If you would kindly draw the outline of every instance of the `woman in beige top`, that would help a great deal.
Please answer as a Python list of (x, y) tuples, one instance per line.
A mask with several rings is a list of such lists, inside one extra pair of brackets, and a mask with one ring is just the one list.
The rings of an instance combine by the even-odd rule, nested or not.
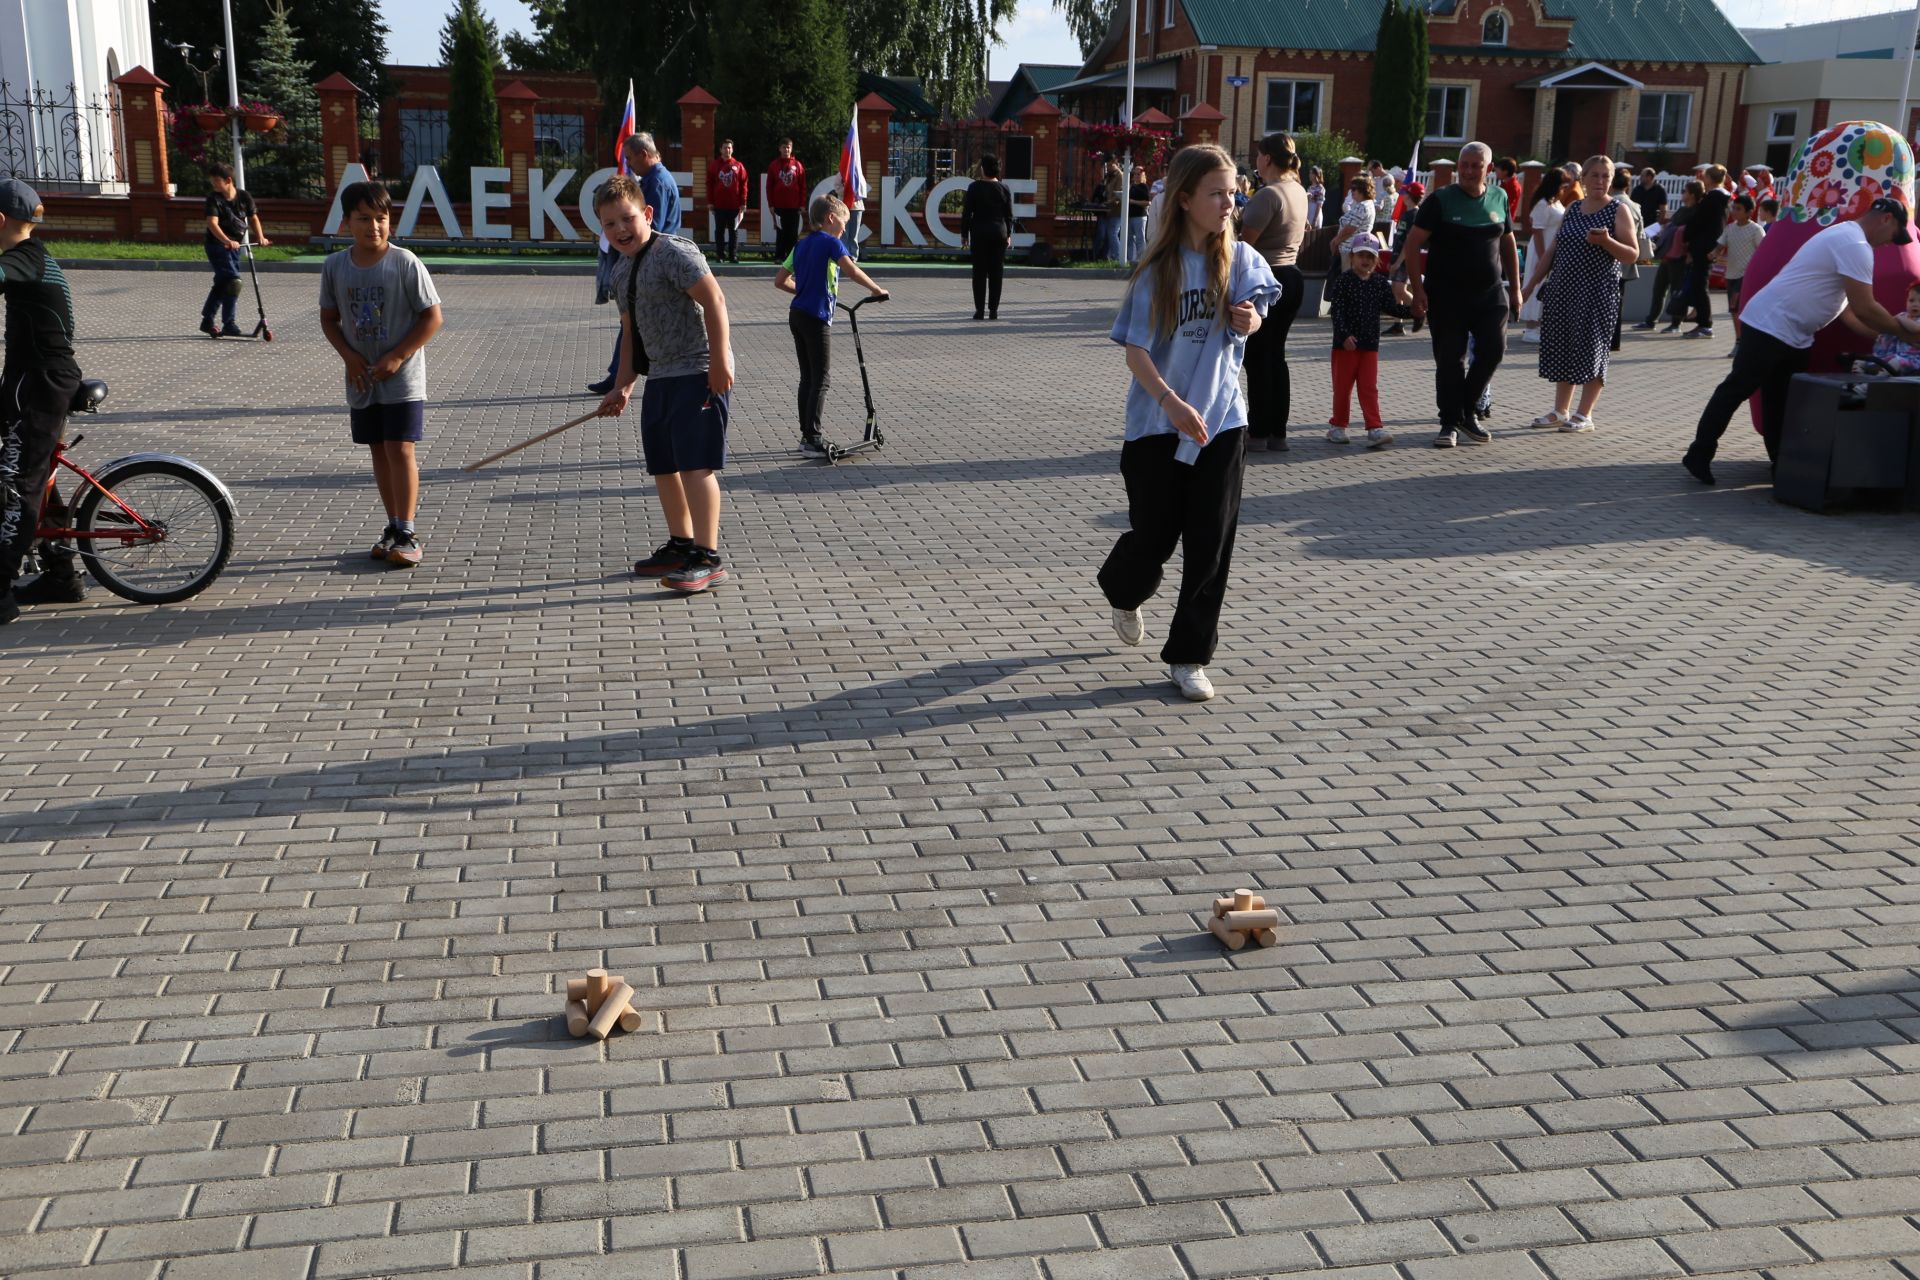
[(1276, 132), (1258, 142), (1254, 159), (1263, 185), (1250, 199), (1242, 213), (1241, 238), (1266, 259), (1282, 289), (1280, 298), (1272, 304), (1261, 327), (1248, 340), (1245, 361), (1248, 383), (1248, 449), (1287, 451), (1287, 433), (1290, 415), (1290, 379), (1285, 350), (1289, 330), (1299, 312), (1304, 295), (1304, 278), (1295, 261), (1308, 230), (1308, 196), (1301, 179), (1300, 163), (1291, 135)]

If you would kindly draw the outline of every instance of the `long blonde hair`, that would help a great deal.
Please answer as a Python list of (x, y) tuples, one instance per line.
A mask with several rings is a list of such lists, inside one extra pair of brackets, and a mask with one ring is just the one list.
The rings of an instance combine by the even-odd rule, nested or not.
[[(1218, 172), (1236, 173), (1236, 165), (1226, 150), (1214, 145), (1191, 145), (1178, 150), (1171, 160), (1163, 190), (1162, 211), (1153, 236), (1134, 271), (1133, 280), (1149, 274), (1151, 285), (1150, 321), (1156, 337), (1170, 335), (1178, 326), (1184, 273), (1180, 256), (1185, 237), (1185, 213), (1179, 198), (1192, 195), (1204, 178)], [(1231, 220), (1221, 233), (1209, 237), (1204, 252), (1208, 259), (1207, 302), (1223, 317), (1231, 280), (1235, 235)]]

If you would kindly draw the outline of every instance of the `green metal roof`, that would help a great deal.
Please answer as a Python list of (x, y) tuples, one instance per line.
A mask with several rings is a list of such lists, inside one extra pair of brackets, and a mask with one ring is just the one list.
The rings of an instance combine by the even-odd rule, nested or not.
[[(1564, 52), (1513, 51), (1523, 57), (1563, 57), (1572, 61), (1634, 61), (1728, 63), (1758, 63), (1763, 61), (1712, 0), (1543, 0), (1548, 19), (1573, 19), (1569, 48)], [(1199, 43), (1233, 47), (1372, 51), (1379, 20), (1380, 0), (1181, 0)], [(1446, 47), (1447, 30), (1441, 26), (1430, 33), (1435, 51)], [(1429, 6), (1430, 14), (1451, 11), (1454, 0), (1441, 0)], [(1475, 52), (1494, 53), (1479, 47), (1475, 31)]]
[(996, 122), (1013, 119), (1038, 97), (1045, 97), (1052, 105), (1059, 106), (1056, 90), (1079, 77), (1079, 65), (1021, 63), (988, 114)]

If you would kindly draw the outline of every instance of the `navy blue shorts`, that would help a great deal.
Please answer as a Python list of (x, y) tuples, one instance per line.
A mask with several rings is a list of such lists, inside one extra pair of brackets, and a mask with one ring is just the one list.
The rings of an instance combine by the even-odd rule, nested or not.
[(392, 441), (419, 442), (424, 436), (424, 401), (406, 401), (395, 403), (376, 403), (363, 408), (350, 408), (351, 439), (354, 443), (366, 445)]
[(724, 468), (726, 457), (726, 433), (730, 407), (728, 394), (711, 394), (706, 373), (647, 378), (641, 398), (641, 438), (647, 473), (653, 475)]

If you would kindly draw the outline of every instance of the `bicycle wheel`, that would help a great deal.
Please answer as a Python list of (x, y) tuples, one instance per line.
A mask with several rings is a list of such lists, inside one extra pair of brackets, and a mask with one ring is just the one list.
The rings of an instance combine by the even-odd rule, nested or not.
[[(233, 548), (233, 511), (220, 490), (197, 471), (172, 462), (150, 460), (132, 463), (103, 474), (98, 481), (163, 535), (157, 539), (137, 541), (98, 536), (78, 539), (80, 554), (90, 573), (107, 589), (133, 602), (158, 604), (182, 600), (197, 594), (219, 576)], [(84, 532), (116, 532), (138, 528), (134, 521), (98, 487), (89, 487), (76, 510), (76, 528)]]

